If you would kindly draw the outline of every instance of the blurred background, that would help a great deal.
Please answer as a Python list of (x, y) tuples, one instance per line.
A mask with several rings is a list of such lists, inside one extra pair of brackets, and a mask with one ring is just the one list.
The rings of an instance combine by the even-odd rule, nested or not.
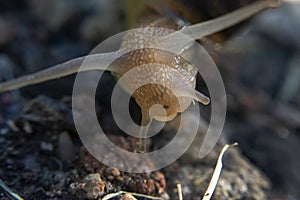
[[(280, 8), (265, 11), (248, 21), (224, 32), (213, 35), (202, 42), (211, 54), (218, 66), (223, 78), (227, 92), (228, 108), (224, 134), (229, 141), (238, 141), (241, 153), (266, 175), (271, 184), (268, 195), (269, 199), (300, 199), (300, 72), (300, 3), (285, 4)], [(177, 0), (153, 1), (150, 7), (145, 9), (144, 1), (130, 0), (50, 0), (0, 0), (0, 81), (4, 81), (9, 79), (40, 70), (49, 66), (80, 56), (88, 54), (91, 49), (108, 37), (134, 26), (137, 21), (142, 22), (145, 13), (152, 9), (156, 9), (153, 3), (162, 8), (160, 12), (169, 17), (170, 13), (191, 23), (195, 23), (215, 17), (252, 2), (251, 0), (229, 0), (225, 2), (218, 0), (211, 1)], [(15, 118), (29, 99), (42, 95), (57, 99), (67, 98), (72, 92), (74, 76), (64, 78), (40, 84), (11, 92), (0, 94), (0, 119), (1, 135), (8, 121)], [(105, 104), (109, 101), (107, 97), (112, 89), (114, 80), (108, 72), (102, 81), (102, 91), (99, 98), (99, 104)]]

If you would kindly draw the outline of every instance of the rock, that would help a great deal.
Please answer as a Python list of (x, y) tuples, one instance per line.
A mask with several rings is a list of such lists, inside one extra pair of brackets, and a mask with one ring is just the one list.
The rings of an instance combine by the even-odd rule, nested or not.
[(53, 130), (59, 127), (64, 126), (63, 130), (65, 130), (72, 127), (73, 129), (72, 120), (71, 109), (67, 107), (64, 103), (60, 102), (57, 102), (45, 96), (40, 96), (32, 100), (24, 107), (22, 112), (19, 116), (16, 121), (17, 124), (31, 123), (37, 125), (42, 125), (49, 128), (49, 130)]
[[(114, 192), (118, 191), (118, 188), (122, 188), (123, 191), (133, 192), (151, 195), (155, 195), (156, 196), (164, 193), (167, 185), (164, 174), (159, 171), (148, 173), (132, 173), (122, 172), (115, 168), (108, 167), (101, 163), (88, 153), (86, 149), (82, 147), (80, 158), (82, 165), (87, 171), (98, 172), (110, 187), (106, 189), (108, 193)], [(130, 163), (132, 167), (136, 167), (137, 163)], [(120, 135), (119, 143), (121, 141), (126, 142)], [(110, 155), (112, 160), (116, 159), (114, 155)], [(114, 139), (115, 143), (118, 140)], [(131, 146), (130, 144), (127, 146)]]
[(137, 200), (135, 197), (128, 193), (124, 194), (120, 199), (121, 200)]
[[(178, 161), (170, 166), (163, 170), (168, 181), (167, 182), (168, 187), (167, 192), (171, 195), (171, 199), (177, 199), (176, 192), (172, 191), (178, 183), (181, 183), (184, 199), (193, 199), (197, 198), (201, 199), (209, 183), (220, 152), (223, 146), (228, 143), (223, 133), (212, 150), (208, 155), (201, 159), (199, 157), (199, 151), (203, 141), (208, 125), (202, 118), (200, 122), (200, 127), (196, 136), (193, 141), (193, 143)], [(238, 147), (234, 147), (225, 153), (223, 160), (223, 168), (213, 199), (223, 200), (234, 199), (245, 199), (258, 200), (267, 198), (267, 193), (270, 188), (270, 182), (260, 170), (252, 164), (239, 152)], [(194, 120), (198, 118), (198, 113), (188, 109), (188, 113), (186, 114), (187, 118), (181, 119), (181, 123), (186, 124), (182, 129), (180, 134), (188, 135), (190, 132), (190, 123), (195, 123)], [(171, 122), (166, 124), (166, 129), (170, 131), (172, 127), (176, 127), (176, 119)], [(184, 143), (188, 142), (188, 136), (180, 142)], [(154, 139), (153, 144), (158, 143)], [(159, 138), (159, 140), (163, 140), (165, 138)]]
[(53, 151), (53, 144), (51, 143), (45, 142), (41, 142), (40, 148), (42, 149), (40, 150), (47, 151)]
[[(245, 155), (255, 162), (264, 172), (272, 182), (272, 189), (277, 197), (287, 198), (289, 196), (299, 200), (300, 194), (298, 187), (300, 184), (300, 178), (299, 174), (300, 164), (299, 157), (300, 151), (299, 147), (300, 143), (299, 137), (290, 129), (285, 129), (289, 132), (283, 138), (281, 133), (276, 134), (274, 130), (283, 131), (284, 126), (277, 125), (277, 128), (273, 124), (270, 128), (253, 126), (254, 128), (242, 131), (241, 134), (235, 135), (231, 135), (231, 138), (239, 141)], [(279, 122), (275, 122), (275, 124), (280, 124)]]
[[(237, 147), (234, 147), (226, 152), (223, 161), (223, 167), (219, 181), (212, 199), (215, 200), (231, 200), (235, 199), (256, 200), (267, 199), (267, 193), (270, 188), (270, 183), (263, 173), (238, 152)], [(176, 188), (176, 184), (179, 183), (182, 185), (183, 197), (186, 199), (201, 198), (204, 194), (212, 175), (218, 155), (221, 149), (221, 144), (218, 144), (209, 155), (202, 159), (198, 159), (198, 162), (194, 161), (188, 165), (185, 160), (184, 164), (178, 164), (180, 167), (176, 169), (176, 174), (173, 173), (173, 177), (169, 177), (168, 182), (168, 188)], [(176, 193), (168, 193), (172, 194), (171, 199), (176, 199)], [(169, 167), (165, 170), (168, 171)]]
[(73, 183), (70, 185), (71, 191), (74, 194), (79, 195), (76, 197), (80, 197), (82, 199), (86, 199), (84, 198), (91, 199), (97, 199), (101, 196), (102, 196), (105, 190), (105, 184), (98, 173), (93, 173), (95, 174), (90, 174), (84, 177), (82, 181), (83, 182), (79, 182)]

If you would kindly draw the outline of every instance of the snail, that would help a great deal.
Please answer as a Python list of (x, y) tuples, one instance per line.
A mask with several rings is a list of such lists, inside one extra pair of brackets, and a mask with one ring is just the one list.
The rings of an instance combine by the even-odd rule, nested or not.
[[(154, 70), (144, 70), (139, 71), (140, 76), (135, 77), (135, 79), (142, 77), (155, 80), (166, 78), (166, 81), (170, 86), (178, 89), (178, 91), (183, 91), (184, 95), (179, 97), (174, 94), (167, 88), (161, 85), (152, 83), (144, 85), (133, 92), (133, 97), (141, 109), (142, 115), (141, 125), (146, 126), (153, 119), (164, 122), (172, 120), (177, 114), (185, 111), (194, 100), (206, 105), (210, 103), (210, 99), (195, 89), (196, 81), (195, 77), (197, 72), (194, 66), (187, 63), (184, 59), (180, 59), (180, 55), (173, 55), (163, 51), (149, 48), (141, 49), (147, 40), (147, 36), (134, 32), (125, 36), (121, 44), (120, 49), (114, 52), (95, 54), (76, 58), (41, 71), (5, 82), (0, 83), (0, 92), (16, 89), (76, 73), (83, 70), (108, 70), (112, 72), (115, 77), (120, 78), (128, 71), (139, 65), (150, 63), (157, 63), (168, 66), (170, 68), (155, 67)], [(277, 7), (281, 4), (281, 0), (261, 0), (214, 19), (182, 28), (178, 30), (179, 33), (184, 34), (195, 40), (202, 38), (230, 27), (248, 18), (265, 9)], [(162, 18), (153, 21), (145, 27), (163, 26), (165, 24), (169, 24), (167, 28), (178, 29), (176, 23), (171, 20), (166, 18)], [(151, 33), (151, 31), (146, 34), (152, 35), (156, 38), (163, 37), (173, 43), (177, 32), (168, 33), (164, 32)], [(131, 79), (124, 82), (124, 89), (133, 88), (136, 81)], [(155, 104), (162, 105), (163, 112), (159, 109), (150, 109)], [(109, 68), (105, 68), (104, 63), (113, 61)], [(79, 68), (84, 61), (85, 68)], [(132, 50), (134, 46), (137, 50)]]

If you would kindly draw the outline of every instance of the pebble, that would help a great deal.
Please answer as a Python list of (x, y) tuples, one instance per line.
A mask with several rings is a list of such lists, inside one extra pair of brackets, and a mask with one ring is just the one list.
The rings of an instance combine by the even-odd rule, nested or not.
[(77, 194), (78, 195), (77, 197), (81, 199), (86, 199), (84, 198), (91, 199), (97, 199), (104, 194), (105, 186), (105, 184), (98, 173), (93, 173), (95, 174), (89, 174), (86, 176), (84, 178), (81, 182), (73, 183), (70, 185), (71, 191), (73, 194)]
[(40, 146), (41, 150), (46, 151), (52, 151), (53, 149), (53, 144), (52, 143), (44, 142), (45, 141), (41, 142)]
[(124, 194), (120, 199), (121, 200), (137, 200), (134, 196), (128, 193)]

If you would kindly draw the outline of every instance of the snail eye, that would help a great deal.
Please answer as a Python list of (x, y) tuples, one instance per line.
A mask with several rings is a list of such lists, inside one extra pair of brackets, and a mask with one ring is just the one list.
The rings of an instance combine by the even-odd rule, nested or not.
[(169, 109), (169, 106), (167, 105), (163, 105), (164, 110), (165, 109)]

